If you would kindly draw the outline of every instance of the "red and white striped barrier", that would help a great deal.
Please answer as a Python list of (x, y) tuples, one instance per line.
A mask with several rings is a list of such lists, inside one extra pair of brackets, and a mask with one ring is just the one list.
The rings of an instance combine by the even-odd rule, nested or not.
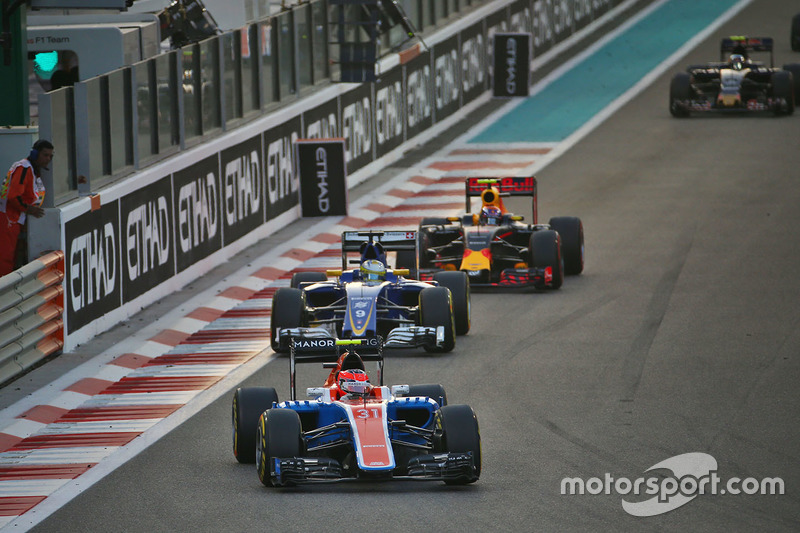
[(53, 251), (39, 258), (0, 279), (0, 384), (5, 383), (63, 347), (63, 304), (64, 254), (60, 251)]

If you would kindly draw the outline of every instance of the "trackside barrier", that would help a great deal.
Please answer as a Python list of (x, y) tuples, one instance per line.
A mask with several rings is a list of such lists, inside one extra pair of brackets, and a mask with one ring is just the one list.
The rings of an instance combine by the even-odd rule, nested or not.
[(0, 385), (20, 374), (44, 358), (61, 350), (64, 344), (63, 311), (63, 290), (62, 286), (65, 270), (63, 251), (53, 251), (0, 278)]

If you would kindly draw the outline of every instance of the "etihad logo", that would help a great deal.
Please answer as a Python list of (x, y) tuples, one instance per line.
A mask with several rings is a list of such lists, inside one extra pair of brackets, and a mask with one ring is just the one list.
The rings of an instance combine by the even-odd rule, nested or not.
[(69, 300), (73, 309), (77, 311), (112, 294), (117, 288), (117, 267), (115, 251), (117, 245), (115, 229), (113, 224), (109, 222), (99, 228), (73, 238), (70, 244), (70, 253), (69, 260), (70, 264), (69, 285), (70, 296)]

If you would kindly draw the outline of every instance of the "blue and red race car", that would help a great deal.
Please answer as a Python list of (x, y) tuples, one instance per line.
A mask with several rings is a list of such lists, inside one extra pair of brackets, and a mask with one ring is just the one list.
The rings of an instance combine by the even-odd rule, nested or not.
[[(383, 359), (381, 338), (340, 340), (330, 337), (324, 330), (302, 328), (283, 332), (282, 336), (291, 337), (290, 365), (291, 383), (291, 400), (279, 402), (275, 388), (261, 387), (237, 388), (232, 405), (233, 449), (235, 458), (242, 463), (255, 462), (259, 479), (264, 485), (278, 487), (305, 483), (350, 480), (369, 480), (416, 479), (441, 480), (448, 484), (467, 484), (477, 481), (481, 472), (481, 452), (479, 426), (474, 412), (468, 405), (448, 405), (444, 388), (441, 384), (384, 386), (381, 377), (375, 386), (370, 381), (363, 361), (378, 361), (378, 374), (382, 374)], [(297, 400), (295, 386), (296, 364), (315, 362), (331, 369), (323, 386), (306, 389), (311, 400)]]
[[(466, 178), (466, 215), (451, 217), (424, 217), (419, 227), (419, 279), (430, 279), (441, 271), (461, 271), (467, 273), (472, 286), (507, 287), (533, 287), (541, 289), (557, 289), (561, 287), (565, 275), (578, 275), (584, 270), (584, 238), (582, 221), (576, 217), (554, 217), (546, 224), (538, 224), (536, 177), (476, 178)], [(532, 219), (530, 224), (523, 223), (524, 217), (508, 212), (502, 198), (511, 196), (530, 196), (532, 200)], [(471, 214), (471, 199), (481, 197), (481, 211)]]

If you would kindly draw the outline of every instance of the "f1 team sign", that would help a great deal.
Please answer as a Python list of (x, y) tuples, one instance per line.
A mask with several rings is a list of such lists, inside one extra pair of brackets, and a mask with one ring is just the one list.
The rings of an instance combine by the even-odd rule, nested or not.
[(303, 217), (334, 216), (347, 215), (347, 194), (345, 152), (345, 139), (300, 139), (295, 142), (296, 157), (298, 172), (300, 179), (300, 200)]
[(507, 97), (529, 96), (531, 33), (496, 33), (494, 37), (494, 61), (493, 96), (502, 98)]

